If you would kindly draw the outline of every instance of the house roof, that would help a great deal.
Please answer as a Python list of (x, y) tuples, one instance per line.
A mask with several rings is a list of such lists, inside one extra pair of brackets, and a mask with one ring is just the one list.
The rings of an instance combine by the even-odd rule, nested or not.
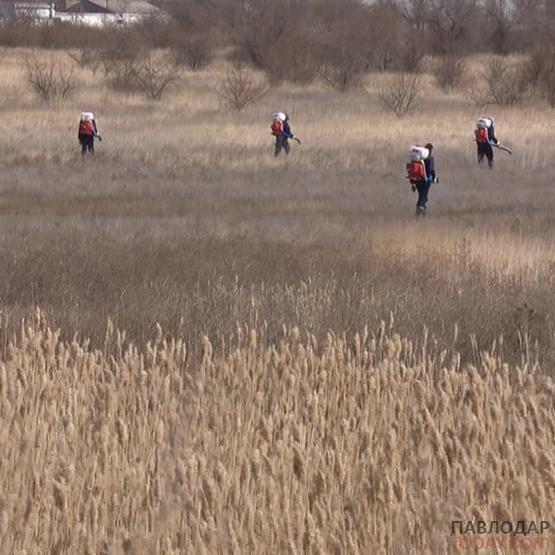
[(159, 9), (145, 0), (88, 0), (89, 3), (94, 5), (103, 10), (114, 13), (123, 13), (148, 14), (159, 13)]
[(31, 10), (50, 9), (50, 3), (30, 2), (18, 2), (0, 1), (0, 8), (8, 11), (27, 10)]

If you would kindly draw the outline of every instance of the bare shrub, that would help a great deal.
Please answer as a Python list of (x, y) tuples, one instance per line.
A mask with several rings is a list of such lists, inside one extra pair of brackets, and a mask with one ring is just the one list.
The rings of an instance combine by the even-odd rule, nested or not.
[(179, 75), (179, 66), (175, 58), (163, 55), (155, 55), (150, 49), (140, 49), (136, 51), (125, 52), (116, 55), (109, 50), (101, 54), (101, 63), (106, 77), (111, 88), (122, 92), (143, 94), (148, 100), (160, 100), (165, 92), (172, 83), (176, 81)]
[(365, 67), (364, 60), (357, 56), (346, 54), (341, 54), (325, 62), (320, 66), (319, 75), (326, 85), (340, 92), (344, 92), (353, 87), (360, 86)]
[(135, 59), (128, 59), (114, 60), (109, 62), (104, 59), (102, 63), (105, 75), (111, 88), (121, 92), (137, 92), (137, 82), (135, 78), (135, 67), (137, 63)]
[(89, 69), (95, 76), (102, 62), (98, 49), (87, 47), (82, 47), (76, 50), (70, 49), (67, 52), (68, 56), (79, 66), (83, 68)]
[(261, 98), (268, 91), (267, 86), (259, 81), (253, 72), (242, 65), (238, 64), (228, 71), (219, 84), (218, 94), (225, 105), (234, 110), (241, 111)]
[(389, 77), (385, 83), (378, 89), (378, 100), (379, 104), (383, 109), (393, 112), (398, 117), (402, 117), (411, 111), (416, 108), (420, 94), (421, 82), (419, 75), (414, 74), (399, 73)]
[(551, 109), (555, 108), (555, 58), (551, 58), (548, 63), (545, 67), (541, 75), (540, 80), (540, 92)]
[(136, 31), (126, 29), (116, 33), (112, 32), (106, 31), (104, 44), (98, 53), (101, 63), (103, 72), (106, 77), (110, 77), (115, 73), (122, 73), (122, 68), (118, 66), (123, 63), (124, 65), (131, 66), (137, 61), (143, 52), (146, 46)]
[(179, 74), (179, 69), (175, 62), (169, 61), (163, 58), (156, 58), (149, 50), (143, 54), (140, 61), (135, 63), (131, 69), (131, 78), (135, 85), (137, 90), (144, 94), (149, 100), (160, 100), (169, 85), (177, 79)]
[(398, 63), (397, 65), (401, 71), (412, 73), (419, 72), (422, 61), (426, 53), (425, 45), (422, 42), (422, 38), (413, 34), (415, 33), (405, 31), (404, 37), (402, 36), (399, 44), (397, 50)]
[(371, 17), (367, 23), (366, 30), (368, 37), (372, 39), (372, 43), (368, 53), (368, 57), (373, 67), (382, 72), (388, 71), (397, 66), (400, 55), (401, 45), (403, 42), (403, 34), (404, 26), (400, 24), (399, 15), (392, 4), (374, 3), (371, 7)]
[(235, 37), (236, 43), (245, 61), (249, 62), (258, 69), (265, 69), (265, 57), (267, 52), (280, 48), (280, 43), (286, 40), (287, 34), (294, 27), (297, 16), (293, 8), (285, 3), (277, 3), (270, 0), (260, 0), (256, 2), (236, 2), (236, 7), (233, 14), (235, 19), (232, 33)]
[(106, 32), (104, 47), (97, 52), (99, 62), (102, 72), (107, 80), (110, 87), (115, 90), (128, 93), (137, 92), (138, 88), (136, 79), (135, 78), (136, 68), (140, 62), (140, 57), (145, 54), (145, 47), (137, 33), (130, 30), (123, 30), (117, 33), (112, 33)]
[(208, 38), (199, 34), (198, 36), (188, 36), (182, 39), (180, 38), (174, 48), (176, 63), (184, 65), (192, 71), (197, 71), (209, 65), (212, 60), (213, 54)]
[(466, 62), (462, 57), (455, 55), (446, 55), (441, 57), (433, 64), (432, 69), (435, 78), (440, 87), (444, 90), (451, 90), (460, 85), (464, 78), (467, 68)]
[(70, 23), (54, 22), (54, 24), (46, 24), (39, 23), (30, 15), (17, 13), (10, 16), (0, 17), (0, 45), (10, 47), (50, 48), (80, 48), (83, 44), (99, 44), (102, 37), (102, 32), (99, 28), (86, 27)]
[(526, 68), (524, 64), (512, 62), (500, 57), (494, 57), (489, 60), (485, 69), (480, 74), (482, 84), (473, 87), (469, 94), (469, 98), (478, 106), (496, 105), (505, 106), (513, 106), (524, 102), (529, 96), (529, 84), (526, 74)]
[(298, 33), (293, 33), (279, 48), (267, 49), (264, 54), (264, 70), (271, 83), (276, 84), (285, 81), (300, 84), (307, 84), (313, 82), (319, 76), (318, 47), (309, 38)]
[(537, 93), (542, 99), (546, 101), (550, 108), (555, 108), (555, 43), (553, 44), (542, 44), (535, 48), (530, 54), (527, 61), (524, 65), (525, 77), (530, 85), (534, 87)]
[(73, 69), (70, 65), (58, 60), (53, 56), (41, 56), (34, 51), (24, 57), (25, 75), (26, 80), (30, 85), (35, 93), (45, 102), (65, 100), (75, 88), (75, 84), (73, 79), (74, 73)]

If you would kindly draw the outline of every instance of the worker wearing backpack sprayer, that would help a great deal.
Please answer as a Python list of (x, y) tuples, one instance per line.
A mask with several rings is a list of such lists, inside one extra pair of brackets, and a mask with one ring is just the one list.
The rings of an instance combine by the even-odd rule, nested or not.
[(80, 120), (78, 134), (78, 139), (82, 149), (82, 156), (88, 153), (90, 154), (94, 154), (94, 139), (97, 138), (101, 141), (102, 140), (99, 134), (95, 118), (93, 112), (82, 112), (80, 116)]
[(493, 145), (498, 145), (499, 143), (495, 135), (494, 122), (493, 117), (489, 116), (481, 116), (476, 120), (475, 139), (477, 146), (477, 156), (478, 164), (482, 165), (485, 157), (486, 159), (487, 157), (489, 169), (493, 169), (494, 160)]
[(286, 155), (288, 155), (290, 151), (290, 145), (289, 140), (294, 140), (300, 144), (302, 142), (294, 136), (291, 129), (289, 117), (287, 113), (283, 112), (275, 112), (272, 116), (271, 133), (276, 137), (275, 148), (275, 156), (277, 157), (283, 149)]
[(423, 147), (419, 145), (411, 146), (409, 150), (409, 161), (406, 166), (407, 170), (407, 177), (410, 181), (413, 192), (418, 191), (418, 197), (415, 214), (418, 216), (425, 216), (429, 190), (432, 184), (439, 181), (436, 174), (435, 167), (435, 161), (432, 154), (433, 148), (433, 144), (429, 143)]

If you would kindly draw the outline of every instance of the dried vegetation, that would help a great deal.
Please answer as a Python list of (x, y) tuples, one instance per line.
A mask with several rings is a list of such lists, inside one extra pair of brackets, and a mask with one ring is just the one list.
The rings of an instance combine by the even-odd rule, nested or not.
[(3, 449), (1, 522), (3, 553), (296, 553), (449, 553), (451, 520), (467, 519), (505, 520), (553, 518), (554, 494), (555, 387), (550, 379), (510, 368), (497, 358), (483, 354), (475, 367), (462, 370), (459, 359), (430, 355), (426, 340), (417, 345), (395, 334), (383, 324), (373, 333), (363, 330), (351, 339), (331, 333), (320, 343), (297, 328), (283, 328), (279, 341), (269, 341), (263, 331), (238, 326), (227, 355), (217, 355), (208, 338), (202, 340), (203, 355), (199, 365), (189, 366), (186, 346), (178, 339), (164, 340), (161, 329), (152, 342), (136, 348), (109, 325), (103, 351), (90, 351), (86, 344), (61, 342), (59, 333), (49, 329), (40, 313), (7, 345), (0, 367), (0, 419)]
[[(0, 509), (0, 554), (364, 553), (449, 554), (450, 520), (555, 520), (555, 415), (554, 402), (555, 327), (552, 162), (555, 151), (552, 114), (540, 103), (495, 109), (498, 138), (516, 148), (513, 159), (499, 155), (494, 172), (476, 169), (472, 136), (475, 113), (457, 87), (447, 97), (426, 74), (419, 78), (423, 94), (417, 110), (402, 121), (375, 106), (385, 75), (372, 75), (367, 90), (353, 89), (340, 93), (321, 86), (273, 86), (262, 103), (247, 105), (240, 113), (222, 108), (217, 90), (229, 67), (218, 61), (201, 72), (189, 73), (159, 103), (115, 90), (100, 65), (74, 69), (79, 84), (72, 98), (45, 108), (26, 83), (20, 53), (1, 56), (0, 145), (3, 187), (0, 199), (0, 430), (2, 450)], [(435, 144), (440, 184), (432, 186), (428, 219), (413, 222), (414, 197), (403, 178), (406, 146), (429, 140)], [(273, 109), (287, 109), (304, 146), (293, 145), (289, 159), (274, 159), (268, 119)], [(81, 161), (76, 142), (76, 117), (83, 108), (94, 110), (104, 139), (93, 160)]]

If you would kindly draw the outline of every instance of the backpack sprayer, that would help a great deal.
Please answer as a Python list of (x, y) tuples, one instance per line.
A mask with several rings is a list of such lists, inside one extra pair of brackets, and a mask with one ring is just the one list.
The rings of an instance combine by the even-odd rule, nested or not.
[[(273, 122), (280, 121), (278, 122), (284, 123), (287, 118), (287, 115), (283, 112), (274, 112), (272, 115)], [(302, 144), (301, 140), (296, 137), (292, 136), (294, 137), (288, 137), (288, 139), (293, 140), (299, 144), (299, 145), (303, 145)]]
[[(406, 166), (407, 172), (406, 178), (410, 181), (413, 192), (416, 190), (417, 183), (427, 180), (427, 176), (425, 160), (431, 155), (431, 151), (426, 147), (419, 145), (413, 145), (409, 148), (408, 155), (409, 161)], [(433, 178), (433, 183), (439, 183), (437, 176)]]
[[(487, 133), (489, 129), (493, 124), (493, 118), (486, 116), (480, 116), (476, 122), (477, 143), (480, 144), (478, 140), (478, 134), (482, 129)], [(487, 137), (487, 142), (490, 146), (499, 150), (506, 152), (510, 155), (512, 155), (512, 150), (508, 147), (491, 141)]]
[[(94, 119), (94, 114), (91, 112), (81, 112), (80, 116), (80, 120), (83, 122), (92, 122), (96, 131), (96, 124), (94, 123), (95, 117)], [(102, 137), (97, 133), (93, 134), (93, 138), (98, 138), (99, 141), (102, 142)]]
[(418, 145), (414, 145), (409, 148), (408, 155), (409, 161), (406, 166), (407, 172), (406, 178), (410, 181), (413, 193), (416, 189), (416, 184), (422, 181), (426, 180), (426, 169), (424, 161), (430, 155), (430, 151), (425, 147)]

